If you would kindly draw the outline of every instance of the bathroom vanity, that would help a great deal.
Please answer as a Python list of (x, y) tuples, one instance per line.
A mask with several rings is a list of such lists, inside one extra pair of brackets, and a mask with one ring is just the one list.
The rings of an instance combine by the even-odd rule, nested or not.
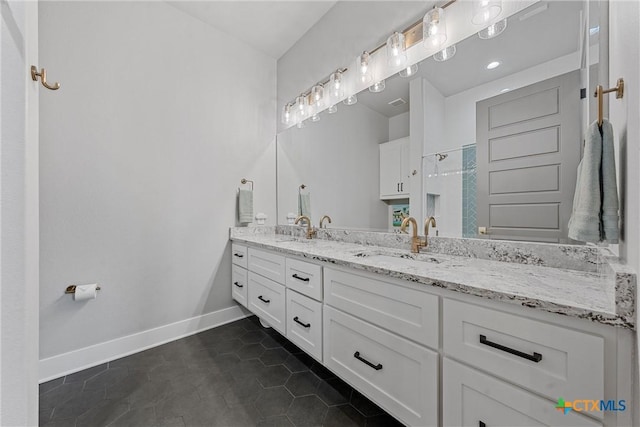
[[(508, 425), (599, 426), (631, 425), (631, 413), (621, 407), (631, 400), (631, 352), (635, 313), (635, 276), (596, 249), (587, 247), (454, 239), (431, 239), (431, 248), (423, 254), (410, 254), (407, 236), (381, 233), (319, 230), (319, 239), (307, 240), (299, 227), (232, 228), (232, 282), (233, 298), (348, 383), (407, 425), (482, 426)], [(556, 408), (560, 398), (567, 402), (578, 400), (610, 401), (603, 411)]]

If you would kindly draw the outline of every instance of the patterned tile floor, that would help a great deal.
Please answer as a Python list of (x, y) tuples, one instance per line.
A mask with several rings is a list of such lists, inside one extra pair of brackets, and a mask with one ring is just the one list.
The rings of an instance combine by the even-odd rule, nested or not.
[(397, 426), (401, 424), (272, 329), (265, 329), (260, 326), (256, 317), (251, 317), (48, 382), (40, 385), (40, 426), (96, 427), (101, 426), (297, 426)]

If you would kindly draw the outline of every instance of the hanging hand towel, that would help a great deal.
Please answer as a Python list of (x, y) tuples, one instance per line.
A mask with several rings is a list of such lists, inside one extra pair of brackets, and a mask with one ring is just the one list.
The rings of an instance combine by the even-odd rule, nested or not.
[(308, 193), (305, 194), (299, 193), (298, 205), (298, 209), (299, 215), (310, 217), (311, 213), (310, 204), (310, 194)]
[(253, 191), (240, 189), (238, 193), (238, 212), (239, 222), (243, 224), (250, 223), (253, 221)]
[(596, 243), (606, 239), (609, 243), (618, 243), (618, 204), (612, 128), (610, 123), (606, 119), (600, 127), (596, 121), (589, 127), (585, 145), (583, 157), (578, 167), (576, 186), (571, 217), (569, 221), (568, 237), (575, 240)]

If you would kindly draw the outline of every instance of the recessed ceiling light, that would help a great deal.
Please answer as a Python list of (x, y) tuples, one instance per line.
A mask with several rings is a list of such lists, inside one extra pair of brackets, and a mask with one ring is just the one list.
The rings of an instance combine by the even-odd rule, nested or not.
[(485, 67), (490, 70), (490, 69), (494, 69), (500, 65), (500, 62), (498, 61), (494, 61), (490, 63)]

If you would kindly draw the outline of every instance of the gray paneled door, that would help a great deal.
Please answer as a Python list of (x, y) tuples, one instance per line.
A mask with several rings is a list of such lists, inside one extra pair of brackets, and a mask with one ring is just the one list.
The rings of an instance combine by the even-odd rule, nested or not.
[(580, 71), (576, 71), (481, 101), (476, 104), (477, 126), (477, 203), (479, 232), (481, 227), (486, 227), (486, 237), (493, 239), (520, 240), (567, 243), (567, 225), (572, 209), (577, 167), (581, 157), (582, 139), (581, 128)]

